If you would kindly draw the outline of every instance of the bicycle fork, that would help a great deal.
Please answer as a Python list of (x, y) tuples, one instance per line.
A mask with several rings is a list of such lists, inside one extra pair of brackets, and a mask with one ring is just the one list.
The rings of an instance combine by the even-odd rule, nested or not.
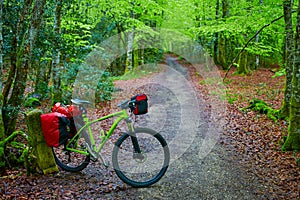
[(131, 120), (132, 119), (127, 119), (126, 121), (128, 126), (129, 132), (130, 137), (133, 145), (133, 158), (136, 159), (143, 160), (145, 158), (143, 154), (142, 153), (140, 146), (138, 142), (138, 139), (137, 139), (133, 124)]

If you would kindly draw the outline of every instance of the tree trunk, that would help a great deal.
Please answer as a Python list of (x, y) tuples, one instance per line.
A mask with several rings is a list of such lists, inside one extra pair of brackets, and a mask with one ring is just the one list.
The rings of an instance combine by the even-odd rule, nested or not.
[(10, 60), (11, 64), (9, 71), (8, 77), (7, 78), (5, 82), (2, 94), (3, 94), (3, 98), (4, 106), (7, 102), (7, 100), (9, 96), (10, 91), (14, 81), (14, 79), (16, 72), (16, 59), (17, 55), (16, 52), (16, 48), (17, 44), (16, 43), (12, 45), (11, 56)]
[(59, 171), (57, 167), (53, 156), (52, 149), (48, 146), (47, 145), (42, 132), (41, 124), (40, 120), (40, 116), (43, 112), (39, 110), (34, 110), (30, 112), (29, 112), (26, 117), (26, 121), (28, 129), (28, 135), (30, 139), (29, 141), (29, 145), (33, 148), (33, 154), (36, 158), (36, 163), (32, 164), (31, 168), (37, 167), (38, 169), (42, 170), (44, 174), (53, 173), (53, 172), (57, 172)]
[(2, 112), (3, 100), (3, 96), (0, 92), (0, 141), (2, 141), (5, 137), (5, 128), (3, 118)]
[[(134, 31), (135, 29), (133, 24), (132, 29), (133, 30), (128, 33), (127, 47), (127, 51), (126, 66), (126, 72), (131, 71), (132, 71), (134, 66), (133, 57), (133, 51), (134, 35)], [(133, 1), (132, 3), (131, 1), (132, 6), (132, 10), (130, 12), (130, 18), (134, 19), (135, 15), (134, 14), (133, 8), (134, 6), (134, 2), (135, 4), (134, 0)]]
[(5, 86), (3, 90), (3, 100), (4, 106), (7, 102), (7, 100), (13, 84), (15, 80), (15, 78), (17, 67), (17, 59), (18, 55), (17, 52), (19, 47), (17, 46), (22, 42), (18, 41), (25, 38), (23, 29), (24, 30), (26, 30), (27, 25), (26, 20), (27, 20), (31, 10), (33, 0), (25, 0), (23, 9), (18, 22), (15, 29), (15, 27), (14, 26), (12, 31), (13, 35), (11, 45), (11, 50), (10, 57), (11, 65), (8, 77), (6, 81)]
[(133, 48), (134, 36), (134, 32), (132, 31), (128, 33), (127, 53), (126, 64), (126, 72), (132, 71), (133, 69)]
[(296, 47), (295, 56), (294, 67), (292, 81), (292, 85), (290, 107), (289, 123), (288, 132), (288, 136), (282, 148), (282, 150), (286, 151), (289, 150), (300, 150), (300, 2), (299, 0), (298, 9), (298, 13), (297, 20), (295, 42), (296, 42), (295, 49)]
[(0, 141), (1, 141), (5, 138), (5, 134), (4, 129), (5, 131), (4, 124), (2, 115), (3, 97), (2, 92), (3, 84), (2, 80), (3, 60), (3, 27), (2, 29), (3, 21), (3, 0), (0, 0)]
[(60, 36), (61, 22), (61, 14), (62, 4), (62, 0), (57, 0), (56, 3), (55, 15), (54, 24), (54, 31), (56, 36), (56, 40), (54, 42), (54, 48), (52, 65), (53, 81), (53, 87), (54, 85), (52, 96), (52, 104), (53, 104), (62, 100), (61, 81), (61, 76), (60, 57), (60, 42), (59, 42), (61, 38)]
[[(218, 59), (217, 59), (219, 64), (224, 68), (222, 69), (226, 69), (227, 65), (226, 56), (227, 58), (226, 52), (227, 44), (225, 36), (225, 35), (223, 32), (219, 34), (218, 47)], [(223, 21), (226, 21), (226, 19), (229, 15), (229, 1), (227, 0), (222, 0), (222, 17)]]
[(133, 66), (137, 67), (138, 65), (139, 67), (139, 49), (137, 49), (133, 51)]
[[(260, 56), (258, 55), (256, 55), (255, 68), (258, 69), (260, 60)], [(260, 42), (259, 41), (259, 34), (257, 34), (255, 40), (256, 43)], [(258, 1), (260, 2), (260, 6), (264, 5), (263, 4), (263, 0)], [(259, 10), (259, 13), (261, 13), (261, 10)]]
[(285, 21), (285, 30), (286, 34), (285, 39), (285, 56), (284, 60), (286, 69), (286, 79), (284, 97), (282, 104), (282, 106), (280, 112), (281, 117), (288, 117), (289, 115), (290, 103), (291, 98), (292, 82), (293, 65), (294, 57), (294, 41), (293, 34), (294, 34), (292, 22), (292, 0), (283, 0), (284, 19)]
[(222, 12), (223, 10), (222, 17), (223, 19), (227, 18), (229, 15), (229, 0), (222, 0)]
[(47, 67), (48, 67), (47, 63), (39, 63), (39, 65), (36, 74), (36, 80), (34, 92), (37, 94), (40, 94), (42, 98), (45, 98), (47, 96), (48, 92), (48, 84), (49, 82), (47, 78), (48, 72)]
[(248, 64), (247, 59), (247, 53), (248, 52), (244, 51), (240, 54), (239, 63), (238, 61), (238, 66), (237, 70), (238, 74), (248, 74), (249, 72), (247, 64)]
[[(215, 35), (213, 47), (213, 53), (214, 61), (217, 65), (219, 64), (218, 61), (218, 42), (219, 34), (217, 33), (215, 33)], [(221, 0), (217, 0), (216, 5), (216, 14), (215, 19), (218, 20), (219, 18), (220, 1)]]
[(15, 130), (16, 120), (21, 106), (23, 102), (23, 97), (26, 86), (27, 76), (28, 70), (31, 60), (31, 56), (32, 50), (36, 37), (42, 18), (44, 11), (44, 7), (47, 0), (37, 0), (34, 5), (30, 21), (30, 27), (28, 31), (24, 36), (23, 40), (23, 44), (17, 53), (17, 68), (14, 86), (12, 92), (12, 94), (9, 100), (7, 105), (5, 105), (5, 113), (4, 117), (5, 125), (5, 131), (8, 136)]
[(217, 58), (218, 62), (217, 63), (222, 66), (223, 69), (226, 69), (227, 65), (226, 58), (226, 41), (224, 34), (225, 33), (221, 33), (219, 34), (218, 49), (218, 60)]
[[(2, 75), (3, 65), (4, 67), (3, 60), (3, 0), (0, 0), (0, 94), (2, 95), (3, 80), (2, 79), (3, 76)], [(1, 106), (0, 104), (1, 108), (0, 111), (2, 108), (2, 104)]]

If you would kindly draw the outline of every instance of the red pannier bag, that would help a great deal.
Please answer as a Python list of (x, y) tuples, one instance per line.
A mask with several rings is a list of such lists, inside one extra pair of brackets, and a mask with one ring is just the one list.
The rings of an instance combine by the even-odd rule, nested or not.
[(66, 116), (62, 114), (57, 112), (52, 112), (54, 113), (43, 114), (40, 116), (41, 120), (41, 124), (44, 137), (48, 146), (53, 147), (57, 147), (62, 144), (66, 143), (69, 136), (69, 125), (70, 123)]
[(68, 119), (70, 119), (74, 116), (80, 116), (82, 114), (78, 107), (73, 105), (63, 106), (60, 102), (56, 102), (58, 103), (55, 103), (51, 110), (53, 111), (51, 112), (58, 112), (67, 116)]
[(129, 106), (132, 112), (136, 115), (140, 115), (148, 113), (148, 99), (146, 95), (147, 94), (138, 94), (131, 98), (129, 105)]
[(71, 105), (67, 106), (63, 106), (60, 102), (56, 102), (58, 103), (55, 103), (51, 110), (53, 111), (51, 112), (57, 112), (62, 114), (66, 116), (70, 121), (70, 129), (69, 138), (71, 138), (76, 135), (77, 132), (74, 120), (73, 116), (74, 117), (82, 116), (81, 115), (82, 113), (77, 106)]

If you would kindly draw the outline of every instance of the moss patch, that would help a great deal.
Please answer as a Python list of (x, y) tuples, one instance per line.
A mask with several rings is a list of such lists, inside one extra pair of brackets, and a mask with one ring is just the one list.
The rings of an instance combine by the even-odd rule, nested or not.
[(277, 110), (270, 107), (265, 101), (257, 99), (254, 99), (249, 102), (249, 106), (246, 107), (241, 109), (243, 111), (247, 111), (245, 110), (250, 109), (258, 112), (262, 114), (266, 114), (268, 117), (269, 118), (273, 120), (273, 121), (277, 121), (277, 120), (282, 118), (280, 114), (280, 110)]

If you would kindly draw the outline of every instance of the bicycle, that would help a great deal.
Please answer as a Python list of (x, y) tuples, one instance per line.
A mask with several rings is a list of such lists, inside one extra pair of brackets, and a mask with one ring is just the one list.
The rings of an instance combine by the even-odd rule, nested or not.
[[(76, 99), (72, 99), (71, 102), (78, 107), (82, 114), (79, 118), (73, 118), (78, 126), (77, 128), (78, 132), (64, 144), (56, 148), (52, 148), (53, 154), (56, 162), (59, 167), (66, 171), (73, 172), (77, 172), (83, 170), (91, 161), (97, 161), (99, 157), (104, 166), (108, 167), (108, 163), (103, 158), (100, 153), (105, 144), (109, 139), (120, 122), (124, 120), (127, 124), (128, 132), (124, 133), (117, 141), (114, 146), (112, 153), (112, 161), (113, 167), (118, 177), (124, 182), (133, 187), (147, 187), (159, 181), (165, 174), (169, 165), (170, 157), (169, 149), (166, 141), (160, 134), (153, 130), (148, 128), (139, 128), (134, 126), (130, 116), (127, 111), (129, 107), (130, 100), (126, 100), (117, 105), (122, 110), (90, 121), (87, 115), (86, 105), (92, 104), (88, 101)], [(106, 133), (102, 129), (100, 132), (101, 143), (96, 145), (94, 136), (91, 125), (113, 117), (117, 117)]]

